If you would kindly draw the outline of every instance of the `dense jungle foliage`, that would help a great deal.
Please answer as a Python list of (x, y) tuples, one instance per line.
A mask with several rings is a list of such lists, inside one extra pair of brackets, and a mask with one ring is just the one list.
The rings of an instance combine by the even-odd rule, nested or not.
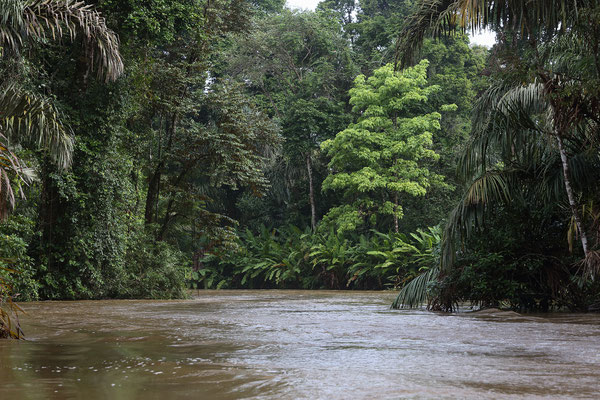
[[(526, 310), (558, 308), (585, 310), (600, 308), (598, 239), (600, 234), (599, 163), (600, 83), (600, 4), (592, 0), (557, 3), (535, 2), (524, 8), (517, 2), (325, 0), (313, 11), (289, 11), (282, 0), (87, 0), (5, 0), (0, 3), (0, 264), (1, 325), (9, 326), (15, 299), (180, 298), (187, 288), (298, 288), (367, 289), (402, 288), (395, 307), (427, 305), (434, 309), (451, 310), (461, 302)], [(497, 43), (490, 49), (469, 44), (467, 31), (483, 27), (496, 31)]]

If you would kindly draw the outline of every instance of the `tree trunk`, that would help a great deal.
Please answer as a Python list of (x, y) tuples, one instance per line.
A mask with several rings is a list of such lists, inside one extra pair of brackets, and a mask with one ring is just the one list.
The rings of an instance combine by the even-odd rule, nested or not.
[(162, 175), (162, 170), (164, 166), (164, 162), (161, 161), (157, 166), (149, 181), (145, 209), (145, 223), (150, 224), (154, 222), (155, 218), (155, 207), (158, 202), (160, 185), (159, 185)]
[(155, 239), (157, 241), (163, 241), (169, 225), (172, 221), (177, 215), (177, 213), (173, 214), (172, 213), (172, 208), (174, 203), (174, 199), (172, 198), (171, 198), (168, 203), (166, 212), (161, 227), (158, 232)]
[(167, 126), (167, 145), (163, 152), (161, 144), (162, 139), (159, 136), (159, 147), (157, 157), (159, 161), (155, 170), (149, 180), (145, 209), (145, 223), (150, 224), (158, 220), (158, 207), (160, 196), (162, 173), (166, 164), (165, 160), (169, 151), (171, 150), (175, 134), (177, 123), (177, 113), (173, 113), (171, 117), (170, 125)]
[(312, 172), (312, 167), (310, 158), (310, 154), (307, 154), (306, 158), (307, 168), (309, 183), (309, 195), (311, 210), (311, 226), (313, 233), (316, 229), (316, 209), (314, 195), (314, 190)]
[(394, 194), (394, 227), (395, 233), (399, 233), (399, 228), (398, 209), (398, 194), (397, 190)]
[[(169, 200), (167, 204), (164, 218), (161, 227), (156, 236), (156, 241), (163, 241), (168, 228), (173, 219), (179, 215), (178, 213), (172, 213), (173, 207), (175, 204), (176, 189), (181, 183), (189, 171), (196, 165), (196, 161), (192, 161), (183, 166), (183, 169), (175, 180), (170, 185), (173, 189), (169, 195)], [(156, 221), (157, 223), (159, 220), (157, 216)]]
[(40, 243), (40, 252), (39, 256), (45, 255), (47, 258), (47, 268), (50, 270), (55, 270), (56, 266), (54, 253), (52, 250), (56, 242), (54, 228), (57, 227), (58, 212), (61, 210), (59, 197), (55, 185), (50, 177), (51, 169), (49, 160), (47, 157), (42, 161), (41, 188), (40, 199), (38, 217), (39, 215), (38, 225), (37, 229), (41, 232)]
[[(399, 233), (399, 227), (398, 208), (399, 206), (398, 191), (394, 191), (394, 207), (393, 211), (394, 215), (393, 214), (394, 224), (394, 230), (396, 234)], [(398, 175), (395, 171), (394, 176), (396, 181), (398, 181)], [(396, 127), (396, 115), (394, 115), (394, 124)], [(397, 164), (397, 159), (395, 159), (394, 162), (394, 166), (398, 165)]]
[(555, 132), (555, 136), (557, 141), (562, 163), (562, 167), (565, 187), (572, 212), (577, 228), (579, 232), (584, 253), (587, 258), (589, 252), (587, 235), (579, 212), (579, 208), (575, 198), (571, 184), (571, 178), (567, 155), (563, 144), (563, 140), (561, 136), (558, 132)]

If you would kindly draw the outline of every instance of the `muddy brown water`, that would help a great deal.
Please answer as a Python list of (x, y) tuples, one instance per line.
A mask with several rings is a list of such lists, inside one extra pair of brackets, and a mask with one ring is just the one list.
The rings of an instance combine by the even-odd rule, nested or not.
[(475, 399), (600, 398), (600, 315), (555, 314), (536, 316), (497, 312), (443, 315), (417, 310), (389, 310), (395, 293), (382, 292), (260, 291), (205, 291), (186, 301), (100, 301), (27, 303), (22, 306), (29, 313), (21, 319), (28, 341), (0, 341), (0, 399), (218, 399)]

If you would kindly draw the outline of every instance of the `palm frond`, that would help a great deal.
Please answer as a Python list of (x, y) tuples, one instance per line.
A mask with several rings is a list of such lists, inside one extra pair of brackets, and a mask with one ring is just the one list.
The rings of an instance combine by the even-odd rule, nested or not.
[(481, 0), (422, 0), (416, 5), (416, 10), (408, 19), (398, 38), (396, 52), (396, 58), (404, 67), (411, 64), (425, 37), (458, 31), (464, 32), (470, 30), (474, 32), (484, 28), (493, 28), (504, 29), (508, 27), (520, 31), (523, 36), (531, 36), (542, 32), (549, 33), (564, 29), (582, 18), (580, 9), (598, 7), (598, 0), (565, 0), (543, 1), (503, 0), (499, 1)]
[(529, 84), (520, 84), (514, 85), (510, 82), (494, 83), (480, 96), (475, 105), (473, 112), (473, 118), (474, 134), (480, 134), (487, 131), (496, 125), (504, 130), (507, 128), (545, 131), (546, 127), (542, 125), (546, 120), (532, 119), (540, 114), (551, 115), (551, 109), (544, 92), (544, 86), (536, 81)]
[(396, 299), (392, 304), (392, 308), (398, 309), (403, 308), (412, 308), (417, 307), (427, 302), (427, 290), (430, 283), (437, 281), (440, 270), (439, 266), (432, 267), (407, 283), (400, 291)]
[(20, 0), (5, 0), (0, 3), (0, 54), (1, 56), (2, 47), (7, 48), (12, 50), (17, 49), (23, 44), (22, 29), (24, 25), (23, 14), (24, 6), (24, 2)]
[(456, 0), (421, 0), (416, 7), (416, 11), (410, 16), (403, 29), (400, 33), (396, 42), (395, 65), (400, 64), (403, 68), (409, 66), (415, 62), (415, 56), (421, 48), (424, 40), (427, 36), (439, 36), (439, 34), (450, 29), (454, 26), (454, 17), (458, 3)]
[(116, 80), (123, 72), (124, 68), (122, 59), (119, 50), (119, 41), (117, 35), (107, 27), (104, 17), (90, 5), (86, 5), (83, 1), (69, 0), (34, 0), (29, 2), (25, 10), (25, 20), (27, 32), (31, 35), (39, 37), (47, 37), (49, 32), (54, 40), (63, 33), (64, 26), (72, 41), (79, 32), (85, 37), (88, 50), (88, 56), (95, 67), (99, 77), (103, 77), (108, 81)]
[(18, 143), (28, 142), (37, 147), (46, 150), (60, 168), (70, 167), (73, 148), (73, 141), (68, 129), (61, 122), (58, 111), (49, 101), (32, 93), (27, 93), (12, 85), (0, 91), (0, 131), (8, 140)]
[(90, 5), (86, 5), (83, 1), (69, 0), (3, 0), (0, 4), (0, 46), (17, 52), (26, 39), (49, 39), (58, 40), (66, 33), (72, 41), (77, 35), (82, 34), (87, 51), (87, 56), (100, 78), (110, 81), (116, 80), (123, 72), (124, 68), (123, 63), (119, 50), (119, 41), (117, 35), (106, 26), (106, 22), (102, 15)]
[(450, 214), (444, 230), (441, 247), (442, 247), (441, 265), (443, 272), (451, 268), (454, 262), (454, 257), (456, 253), (456, 243), (469, 237), (474, 229), (482, 225), (485, 217), (486, 208), (492, 204), (497, 204), (510, 201), (511, 197), (511, 191), (510, 186), (513, 179), (512, 175), (512, 171), (504, 171), (497, 170), (493, 171), (488, 171), (474, 180), (465, 192), (462, 199)]
[[(5, 143), (8, 140), (0, 134), (0, 221), (5, 220), (14, 208), (15, 204), (15, 195), (13, 185), (15, 185), (20, 189), (22, 178), (21, 173), (23, 169), (19, 160), (14, 153), (13, 154)], [(22, 190), (18, 191), (22, 196)]]

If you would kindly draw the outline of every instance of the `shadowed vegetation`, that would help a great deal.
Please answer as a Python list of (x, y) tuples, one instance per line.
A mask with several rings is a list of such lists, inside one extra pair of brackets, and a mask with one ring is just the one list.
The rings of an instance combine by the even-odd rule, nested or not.
[[(322, 1), (315, 11), (288, 10), (280, 0), (144, 0), (7, 0), (0, 3), (0, 250), (1, 266), (17, 273), (2, 273), (3, 325), (6, 335), (19, 336), (12, 299), (185, 298), (187, 288), (397, 289), (400, 293), (392, 307), (421, 307), (450, 312), (462, 303), (525, 310), (594, 310), (600, 302), (598, 287), (600, 229), (598, 136), (600, 117), (600, 7), (595, 0), (548, 2), (433, 0), (386, 2), (370, 0)], [(496, 43), (490, 48), (470, 44), (468, 34), (480, 28), (496, 31)]]

